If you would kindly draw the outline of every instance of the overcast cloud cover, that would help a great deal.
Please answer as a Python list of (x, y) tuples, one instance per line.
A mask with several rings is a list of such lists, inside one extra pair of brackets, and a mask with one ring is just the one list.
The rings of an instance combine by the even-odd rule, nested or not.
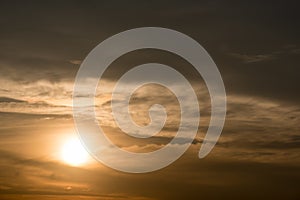
[[(0, 5), (0, 185), (0, 199), (73, 199), (80, 196), (84, 199), (197, 199), (201, 198), (216, 199), (294, 199), (299, 196), (300, 134), (300, 107), (299, 82), (300, 76), (299, 3), (295, 1), (131, 1), (9, 1), (1, 0)], [(210, 119), (210, 102), (205, 85), (193, 67), (183, 59), (173, 54), (157, 50), (147, 50), (131, 52), (121, 57), (110, 66), (101, 82), (103, 88), (98, 91), (96, 110), (99, 121), (109, 138), (122, 148), (136, 152), (145, 152), (157, 149), (168, 143), (176, 133), (179, 124), (178, 103), (173, 95), (164, 89), (153, 85), (137, 91), (131, 102), (132, 118), (140, 125), (149, 123), (148, 108), (155, 103), (160, 103), (166, 107), (168, 118), (165, 126), (159, 134), (150, 139), (134, 139), (121, 132), (112, 118), (110, 104), (111, 90), (119, 77), (134, 66), (150, 62), (157, 62), (171, 66), (181, 72), (191, 83), (198, 95), (201, 113), (201, 119), (198, 134), (192, 145), (183, 157), (165, 169), (147, 174), (133, 175), (114, 171), (91, 159), (91, 165), (87, 169), (68, 166), (57, 159), (60, 137), (75, 133), (71, 109), (74, 78), (81, 62), (90, 51), (103, 40), (115, 34), (128, 29), (147, 26), (166, 27), (186, 34), (198, 41), (209, 53), (217, 65), (222, 75), (226, 89), (228, 104), (226, 123), (219, 142), (206, 159), (199, 160), (197, 156)], [(184, 138), (177, 143), (184, 143)]]

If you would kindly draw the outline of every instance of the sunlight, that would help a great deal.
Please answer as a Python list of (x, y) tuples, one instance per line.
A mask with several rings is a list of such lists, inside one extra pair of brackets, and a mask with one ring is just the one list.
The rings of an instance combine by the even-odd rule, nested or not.
[(78, 166), (82, 165), (86, 163), (88, 159), (88, 154), (80, 142), (79, 139), (75, 138), (71, 138), (73, 139), (69, 139), (63, 146), (62, 151), (62, 158), (64, 162), (70, 165), (74, 166)]

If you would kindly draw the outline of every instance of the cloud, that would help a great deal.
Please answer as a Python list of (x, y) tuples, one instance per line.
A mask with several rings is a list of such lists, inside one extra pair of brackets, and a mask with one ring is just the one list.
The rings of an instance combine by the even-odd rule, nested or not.
[(292, 53), (296, 54), (300, 54), (300, 49), (294, 49), (293, 48)]
[[(254, 1), (246, 3), (242, 1), (230, 2), (201, 1), (190, 3), (159, 1), (127, 3), (121, 1), (113, 5), (107, 2), (92, 2), (87, 4), (79, 2), (37, 2), (30, 4), (23, 2), (16, 4), (7, 1), (2, 3), (0, 9), (0, 21), (4, 28), (0, 32), (0, 89), (1, 93), (0, 104), (0, 147), (8, 151), (0, 153), (0, 199), (54, 199), (74, 199), (80, 197), (88, 199), (123, 199), (141, 199), (145, 198), (162, 199), (293, 199), (299, 195), (299, 115), (299, 39), (299, 33), (297, 29), (299, 22), (298, 2), (280, 3), (273, 1), (271, 7), (268, 2)], [(92, 169), (72, 168), (57, 162), (38, 157), (31, 157), (34, 153), (49, 154), (45, 148), (53, 138), (73, 126), (70, 105), (74, 79), (81, 60), (100, 42), (112, 35), (131, 28), (152, 25), (170, 28), (187, 34), (204, 46), (218, 66), (224, 80), (228, 97), (228, 114), (226, 124), (219, 143), (210, 155), (200, 161), (197, 155), (209, 118), (209, 96), (200, 92), (204, 99), (200, 98), (205, 111), (201, 115), (205, 123), (201, 123), (198, 138), (184, 156), (167, 168), (153, 173), (137, 175), (123, 174), (99, 165)], [(204, 85), (202, 79), (189, 64), (177, 56), (161, 51), (146, 51), (132, 52), (116, 60), (105, 73), (104, 81), (113, 82), (134, 66), (149, 62), (157, 62), (173, 66), (198, 87)], [(169, 142), (176, 131), (176, 116), (171, 116), (169, 124), (164, 128), (164, 134), (145, 141), (132, 141), (119, 133), (109, 112), (100, 112), (98, 116), (106, 118), (104, 129), (108, 129), (108, 134), (118, 145), (134, 149), (145, 148), (149, 149), (158, 148)], [(175, 103), (159, 97), (154, 99), (138, 96), (132, 107), (136, 109), (136, 121), (145, 123), (148, 112), (143, 112), (145, 100), (152, 104), (156, 99), (165, 104)], [(97, 98), (100, 106), (103, 101), (109, 103), (105, 94)], [(48, 131), (53, 131), (53, 136), (44, 136)], [(174, 107), (170, 106), (171, 112), (176, 113)], [(25, 151), (28, 146), (32, 148), (30, 152)], [(71, 191), (66, 191), (65, 187), (71, 187)], [(184, 139), (176, 142), (184, 143)]]
[[(1, 180), (0, 197), (2, 198), (6, 197), (10, 199), (18, 199), (18, 195), (25, 195), (26, 198), (37, 199), (42, 197), (42, 199), (48, 199), (47, 195), (52, 198), (57, 197), (55, 198), (71, 199), (77, 196), (82, 196), (83, 199), (128, 199), (128, 196), (117, 191), (110, 194), (102, 192), (108, 189), (107, 186), (103, 185), (99, 188), (98, 184), (109, 180), (104, 176), (99, 180), (92, 175), (100, 172), (96, 170), (86, 169), (72, 167), (56, 162), (38, 159), (31, 159), (25, 158), (20, 155), (6, 151), (0, 150), (1, 161), (0, 166), (2, 170), (1, 176)], [(135, 195), (131, 198), (144, 199), (151, 199), (146, 197)], [(106, 189), (100, 189), (101, 187)]]
[(42, 101), (33, 102), (29, 102), (21, 100), (11, 99), (5, 99), (4, 101), (0, 101), (1, 109), (0, 107), (0, 112), (5, 113), (10, 113), (8, 112), (17, 113), (44, 115), (70, 115), (71, 113), (71, 108), (67, 106), (50, 104), (46, 102)]
[(241, 60), (245, 63), (252, 63), (265, 61), (272, 60), (276, 59), (276, 56), (272, 54), (262, 54), (254, 55), (250, 55), (235, 53), (229, 53), (228, 55), (232, 56), (233, 57)]
[(271, 53), (263, 54), (250, 54), (232, 53), (227, 53), (227, 55), (240, 60), (245, 63), (253, 63), (269, 61), (278, 59), (281, 57), (288, 56), (286, 55), (298, 54), (299, 52), (299, 48), (297, 48), (297, 45), (286, 45), (279, 49), (280, 50), (269, 52)]
[(20, 103), (27, 102), (19, 99), (17, 99), (7, 97), (0, 97), (0, 103)]
[[(194, 150), (190, 149), (183, 157), (168, 167), (159, 171), (146, 174), (132, 175), (125, 173), (120, 173), (105, 167), (99, 168), (101, 164), (97, 163), (97, 168), (84, 169), (71, 167), (56, 162), (38, 159), (28, 159), (12, 153), (0, 151), (1, 160), (0, 164), (2, 189), (0, 191), (0, 197), (5, 198), (18, 199), (18, 195), (24, 195), (25, 198), (32, 199), (37, 199), (42, 197), (46, 200), (51, 197), (69, 199), (79, 195), (84, 199), (121, 199), (125, 198), (142, 199), (181, 199), (184, 197), (193, 199), (201, 197), (213, 199), (218, 199), (222, 196), (223, 199), (232, 199), (233, 195), (239, 196), (242, 195), (247, 199), (251, 199), (260, 196), (259, 190), (255, 189), (258, 185), (264, 188), (265, 196), (272, 198), (285, 196), (287, 198), (297, 194), (297, 184), (295, 178), (299, 176), (298, 167), (291, 164), (261, 163), (253, 162), (249, 160), (228, 160), (224, 158), (225, 152), (222, 157), (211, 156), (203, 160), (199, 160), (194, 154)], [(253, 191), (250, 194), (246, 192), (250, 187)], [(66, 186), (73, 189), (65, 191)], [(234, 193), (237, 191), (244, 191), (240, 194)], [(217, 189), (219, 193), (211, 193)], [(195, 184), (200, 187), (194, 187)], [(224, 180), (230, 180), (230, 182)]]
[(70, 63), (76, 65), (80, 65), (82, 62), (82, 60), (69, 60)]
[(278, 59), (281, 57), (284, 57), (288, 55), (298, 54), (299, 52), (299, 48), (298, 50), (297, 45), (286, 45), (276, 51), (271, 51), (273, 52), (262, 54), (250, 54), (232, 53), (228, 53), (226, 54), (241, 61), (244, 63), (254, 63), (270, 61)]

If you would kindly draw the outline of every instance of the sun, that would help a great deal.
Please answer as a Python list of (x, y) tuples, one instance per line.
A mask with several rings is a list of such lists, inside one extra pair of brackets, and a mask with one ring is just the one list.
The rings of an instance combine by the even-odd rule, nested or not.
[(73, 166), (78, 166), (82, 165), (86, 163), (88, 159), (88, 154), (80, 142), (79, 139), (75, 138), (71, 138), (73, 139), (69, 139), (63, 146), (62, 151), (62, 160), (66, 163)]

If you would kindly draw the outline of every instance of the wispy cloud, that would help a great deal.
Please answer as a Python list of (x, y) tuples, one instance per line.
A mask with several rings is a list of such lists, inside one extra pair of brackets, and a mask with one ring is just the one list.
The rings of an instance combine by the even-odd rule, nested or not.
[(76, 65), (80, 65), (82, 62), (82, 60), (78, 60), (74, 59), (73, 60), (69, 60), (70, 63)]
[(228, 55), (232, 57), (240, 60), (245, 63), (252, 63), (263, 62), (278, 59), (279, 57), (294, 54), (299, 54), (300, 52), (296, 45), (287, 45), (282, 48), (278, 50), (263, 54), (259, 54), (235, 53), (237, 52), (228, 53)]
[(272, 60), (276, 59), (276, 56), (272, 54), (263, 54), (251, 55), (235, 53), (230, 53), (227, 55), (229, 55), (240, 60), (245, 63), (252, 63), (266, 61)]

